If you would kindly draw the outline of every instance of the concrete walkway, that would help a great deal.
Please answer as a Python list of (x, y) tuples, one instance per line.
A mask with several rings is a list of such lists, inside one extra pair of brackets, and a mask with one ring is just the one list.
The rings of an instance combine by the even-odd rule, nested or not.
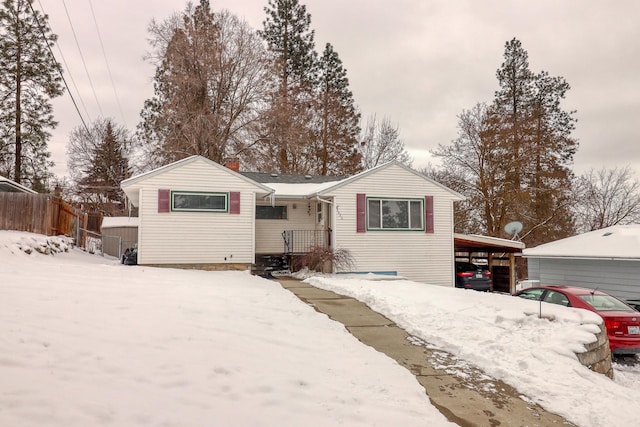
[(449, 420), (462, 426), (512, 426), (516, 427), (531, 426), (568, 426), (573, 425), (557, 415), (547, 412), (540, 407), (522, 400), (519, 393), (512, 387), (500, 381), (492, 379), (482, 372), (442, 351), (428, 348), (425, 343), (411, 336), (388, 319), (357, 300), (313, 287), (294, 279), (281, 278), (277, 279), (280, 284), (316, 310), (345, 325), (346, 329), (359, 340), (392, 358), (415, 375), (418, 381), (424, 388), (432, 404), (438, 408)]

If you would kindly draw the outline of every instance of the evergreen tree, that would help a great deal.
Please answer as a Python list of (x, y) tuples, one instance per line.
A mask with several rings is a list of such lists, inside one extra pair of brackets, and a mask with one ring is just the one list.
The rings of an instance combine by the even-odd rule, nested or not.
[(313, 154), (309, 151), (310, 143), (314, 138), (313, 125), (313, 116), (314, 92), (317, 85), (318, 61), (315, 50), (314, 33), (310, 28), (311, 18), (304, 5), (299, 4), (298, 0), (269, 0), (268, 7), (264, 7), (268, 17), (263, 23), (263, 30), (259, 33), (266, 42), (272, 57), (272, 64), (274, 79), (269, 110), (264, 118), (262, 137), (263, 156), (276, 159), (276, 166), (279, 172), (288, 173), (307, 173), (313, 170)]
[(529, 68), (528, 55), (518, 40), (513, 39), (505, 44), (504, 61), (497, 72), (499, 86), (491, 106), (462, 114), (460, 125), (460, 137), (450, 146), (440, 146), (434, 154), (441, 157), (447, 172), (445, 173), (470, 202), (461, 204), (462, 208), (475, 210), (483, 225), (478, 231), (479, 224), (470, 222), (471, 228), (466, 231), (507, 237), (502, 229), (509, 221), (518, 220), (524, 223), (524, 232), (520, 237), (529, 245), (535, 245), (571, 235), (574, 229), (570, 208), (572, 174), (569, 168), (578, 145), (571, 135), (576, 122), (572, 112), (563, 110), (560, 103), (570, 87), (562, 77), (551, 77), (545, 71), (535, 75)]
[(532, 127), (531, 158), (526, 181), (530, 203), (528, 215), (524, 217), (534, 228), (528, 238), (527, 242), (535, 245), (571, 235), (575, 229), (571, 209), (572, 201), (572, 184), (573, 174), (569, 167), (579, 144), (570, 134), (574, 129), (576, 119), (572, 117), (572, 113), (561, 109), (561, 102), (570, 86), (562, 77), (552, 77), (544, 71), (536, 75), (534, 83), (534, 94), (532, 102)]
[[(534, 73), (529, 69), (528, 54), (522, 47), (521, 43), (515, 38), (505, 44), (504, 61), (496, 73), (500, 89), (495, 92), (493, 104), (488, 117), (491, 129), (485, 136), (497, 138), (496, 148), (509, 166), (506, 172), (506, 180), (512, 187), (511, 191), (517, 195), (521, 193), (521, 175), (523, 167), (528, 161), (527, 147), (528, 149), (531, 133), (531, 107)], [(497, 224), (499, 228), (505, 224)]]
[(0, 113), (0, 173), (11, 177), (17, 182), (41, 191), (45, 186), (50, 176), (49, 168), (53, 166), (47, 144), (50, 134), (48, 130), (54, 128), (57, 124), (53, 118), (50, 99), (63, 93), (61, 82), (61, 68), (50, 53), (48, 46), (54, 43), (56, 38), (48, 26), (48, 17), (39, 13), (32, 7), (31, 0), (4, 0), (0, 12)]
[(523, 237), (530, 246), (571, 235), (574, 230), (569, 208), (571, 180), (572, 176), (569, 166), (577, 147), (577, 141), (570, 135), (576, 125), (572, 113), (562, 109), (561, 102), (570, 87), (562, 77), (551, 77), (546, 71), (536, 74), (530, 70), (527, 53), (517, 39), (513, 39), (505, 44), (505, 60), (497, 72), (499, 87), (489, 113), (489, 126), (484, 138), (495, 138), (494, 158), (505, 166), (505, 181), (508, 186), (505, 193), (502, 215), (498, 215), (500, 221), (494, 223), (490, 232), (499, 236), (506, 222), (516, 219), (522, 221), (525, 227)]
[(352, 93), (349, 89), (349, 82), (341, 60), (328, 42), (319, 63), (319, 91), (317, 112), (319, 123), (319, 134), (317, 152), (317, 165), (314, 172), (323, 175), (349, 175), (361, 171), (360, 154), (357, 150), (358, 144), (357, 138), (360, 132), (359, 123), (360, 115), (356, 109)]
[(85, 127), (78, 127), (72, 131), (67, 151), (69, 169), (76, 188), (77, 201), (82, 203), (89, 208), (108, 216), (120, 215), (126, 212), (124, 194), (120, 188), (120, 183), (131, 175), (131, 171), (129, 163), (129, 154), (131, 139), (127, 130), (114, 124), (110, 119), (97, 119), (88, 131)]

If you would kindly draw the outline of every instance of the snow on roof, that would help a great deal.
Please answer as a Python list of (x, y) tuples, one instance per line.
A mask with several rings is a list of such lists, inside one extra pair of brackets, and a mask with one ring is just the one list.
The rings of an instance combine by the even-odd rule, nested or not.
[(328, 181), (330, 182), (314, 183), (265, 183), (263, 184), (275, 190), (274, 196), (278, 197), (307, 197), (312, 196), (324, 189), (331, 187), (339, 183), (341, 181)]
[(618, 225), (581, 234), (523, 250), (523, 256), (533, 258), (567, 258), (616, 259), (635, 259), (640, 260), (640, 223), (631, 225)]
[(101, 228), (129, 227), (139, 227), (139, 217), (103, 217)]
[(0, 175), (0, 192), (19, 192), (26, 193), (37, 194), (37, 192), (18, 183), (10, 179)]

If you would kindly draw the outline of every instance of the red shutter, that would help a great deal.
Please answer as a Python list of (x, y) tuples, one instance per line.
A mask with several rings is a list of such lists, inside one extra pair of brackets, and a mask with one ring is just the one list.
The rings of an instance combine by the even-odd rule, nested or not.
[(166, 189), (159, 189), (158, 192), (158, 213), (166, 213), (170, 212), (170, 190)]
[(364, 233), (366, 230), (366, 195), (359, 192), (356, 196), (356, 202), (357, 224), (357, 233)]
[(229, 195), (229, 213), (232, 214), (240, 214), (240, 192), (230, 192)]
[(425, 229), (426, 233), (434, 233), (434, 229), (433, 206), (433, 196), (425, 196)]

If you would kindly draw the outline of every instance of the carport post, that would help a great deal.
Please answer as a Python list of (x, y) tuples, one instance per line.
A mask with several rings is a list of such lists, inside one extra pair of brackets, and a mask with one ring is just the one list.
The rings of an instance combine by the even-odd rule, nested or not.
[(509, 273), (510, 279), (510, 293), (513, 294), (515, 293), (516, 280), (515, 255), (514, 253), (509, 253), (509, 265), (510, 275)]

